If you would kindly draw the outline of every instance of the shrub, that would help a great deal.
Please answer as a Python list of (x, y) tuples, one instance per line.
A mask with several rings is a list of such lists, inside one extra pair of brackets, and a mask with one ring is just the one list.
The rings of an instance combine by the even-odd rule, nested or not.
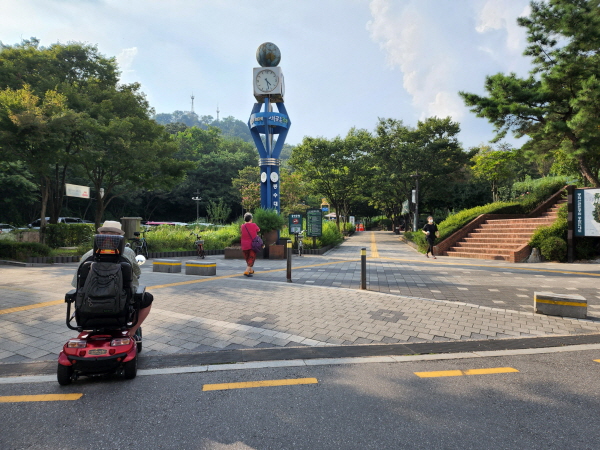
[(543, 242), (551, 237), (555, 237), (564, 240), (567, 236), (567, 205), (565, 204), (560, 207), (558, 211), (558, 217), (552, 225), (540, 227), (536, 229), (529, 242), (530, 247), (535, 248), (541, 248)]
[(545, 259), (553, 261), (563, 261), (566, 259), (567, 251), (567, 244), (564, 239), (554, 236), (550, 236), (543, 240), (540, 246), (540, 252)]
[(266, 209), (258, 208), (253, 215), (253, 221), (257, 224), (261, 231), (261, 233), (266, 233), (275, 230), (279, 230), (285, 225), (286, 221), (284, 217), (278, 213), (273, 209)]
[(150, 252), (177, 251), (185, 251), (194, 250), (194, 245), (195, 237), (192, 233), (200, 234), (202, 239), (204, 239), (204, 246), (205, 250), (210, 250), (223, 249), (232, 245), (236, 240), (239, 242), (240, 233), (239, 226), (239, 222), (225, 227), (211, 228), (200, 227), (194, 228), (190, 228), (183, 226), (178, 226), (162, 225), (151, 229), (145, 236), (147, 240)]
[(91, 239), (95, 233), (95, 224), (69, 224), (59, 223), (57, 224), (48, 224), (46, 228), (46, 234), (45, 236), (46, 244), (52, 248), (80, 246), (85, 243), (91, 242)]
[(584, 237), (580, 237), (575, 240), (575, 248), (576, 258), (585, 260), (594, 258), (598, 253), (599, 247), (599, 243), (597, 238)]
[(0, 240), (0, 258), (5, 259), (24, 261), (29, 257), (38, 257), (49, 256), (51, 253), (51, 248), (45, 244), (24, 242), (16, 242), (5, 240)]

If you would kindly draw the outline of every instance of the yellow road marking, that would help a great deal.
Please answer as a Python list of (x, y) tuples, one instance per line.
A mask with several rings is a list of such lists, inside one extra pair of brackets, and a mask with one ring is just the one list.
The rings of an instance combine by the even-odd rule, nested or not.
[(56, 305), (64, 303), (64, 300), (56, 300), (54, 301), (44, 302), (40, 303), (23, 306), (4, 309), (0, 311), (0, 315), (27, 310), (45, 307), (48, 306)]
[(518, 370), (513, 368), (507, 367), (501, 367), (499, 368), (478, 369), (460, 370), (434, 371), (428, 372), (413, 372), (418, 376), (422, 378), (437, 377), (450, 377), (454, 376), (475, 375), (493, 374), (504, 373), (510, 373), (519, 372)]
[(379, 258), (379, 255), (376, 243), (375, 233), (373, 232), (371, 232), (371, 256), (374, 258)]
[(154, 261), (153, 264), (154, 265), (168, 265), (177, 266), (181, 265), (181, 262), (177, 263), (170, 263)]
[(297, 379), (290, 379), (270, 380), (247, 382), (212, 384), (207, 384), (203, 386), (203, 391), (224, 390), (250, 388), (259, 387), (282, 386), (308, 384), (318, 384), (318, 380), (315, 378), (301, 378)]
[(596, 359), (598, 360), (593, 360), (596, 362), (600, 363), (600, 359)]
[(583, 307), (587, 307), (587, 303), (575, 302), (556, 301), (552, 300), (540, 299), (536, 299), (537, 304), (538, 303), (542, 303), (560, 305), (572, 306)]
[(214, 264), (192, 264), (186, 263), (186, 266), (189, 267), (215, 267), (218, 265)]
[(57, 394), (35, 395), (6, 396), (0, 396), (0, 403), (27, 402), (35, 402), (58, 401), (71, 401), (80, 399), (83, 395), (83, 393), (76, 393), (74, 394)]

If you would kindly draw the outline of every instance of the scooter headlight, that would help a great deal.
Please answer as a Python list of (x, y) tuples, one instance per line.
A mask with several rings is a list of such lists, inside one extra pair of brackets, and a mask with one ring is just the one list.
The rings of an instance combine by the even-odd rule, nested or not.
[(67, 346), (69, 348), (85, 348), (87, 344), (88, 343), (84, 340), (76, 339), (72, 339), (68, 341)]
[(127, 337), (125, 338), (117, 338), (112, 340), (111, 342), (111, 346), (113, 347), (117, 346), (130, 345), (132, 341), (131, 338)]

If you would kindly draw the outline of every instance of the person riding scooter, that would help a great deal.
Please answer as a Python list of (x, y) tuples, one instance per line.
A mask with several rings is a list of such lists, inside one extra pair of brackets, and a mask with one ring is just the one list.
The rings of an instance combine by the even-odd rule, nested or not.
[[(136, 324), (129, 330), (129, 334), (139, 341), (142, 337), (135, 333), (148, 316), (150, 312), (153, 299), (153, 295), (147, 292), (145, 292), (138, 314), (138, 319)], [(139, 278), (141, 274), (141, 270), (136, 259), (136, 253), (130, 248), (125, 246), (123, 255), (130, 263), (132, 267), (133, 275), (132, 285), (135, 287), (139, 286)], [(118, 235), (122, 236), (125, 234), (121, 227), (121, 223), (116, 221), (105, 221), (103, 225), (97, 229), (98, 234), (113, 235)], [(82, 256), (80, 262), (80, 266), (94, 254), (92, 249)], [(71, 284), (73, 287), (77, 287), (77, 270)]]

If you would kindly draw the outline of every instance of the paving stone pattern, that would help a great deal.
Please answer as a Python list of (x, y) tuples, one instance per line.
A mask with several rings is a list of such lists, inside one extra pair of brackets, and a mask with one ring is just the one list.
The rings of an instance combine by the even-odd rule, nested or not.
[[(522, 264), (443, 257), (434, 260), (418, 253), (389, 232), (364, 232), (355, 234), (342, 245), (323, 256), (293, 256), (292, 284), (286, 282), (286, 260), (257, 260), (254, 278), (243, 278), (244, 261), (217, 258), (217, 275), (210, 278), (181, 274), (153, 273), (151, 264), (144, 265), (141, 281), (155, 297), (152, 313), (144, 324), (144, 355), (182, 354), (229, 349), (454, 341), (600, 333), (600, 297), (600, 267), (596, 264)], [(2, 310), (63, 299), (78, 264), (28, 267), (0, 266), (0, 364), (55, 360), (63, 344), (77, 334), (66, 327), (64, 303), (8, 313)], [(582, 294), (588, 301), (590, 320), (567, 319), (533, 314), (533, 291)], [(360, 248), (367, 248), (367, 291), (360, 290)]]

